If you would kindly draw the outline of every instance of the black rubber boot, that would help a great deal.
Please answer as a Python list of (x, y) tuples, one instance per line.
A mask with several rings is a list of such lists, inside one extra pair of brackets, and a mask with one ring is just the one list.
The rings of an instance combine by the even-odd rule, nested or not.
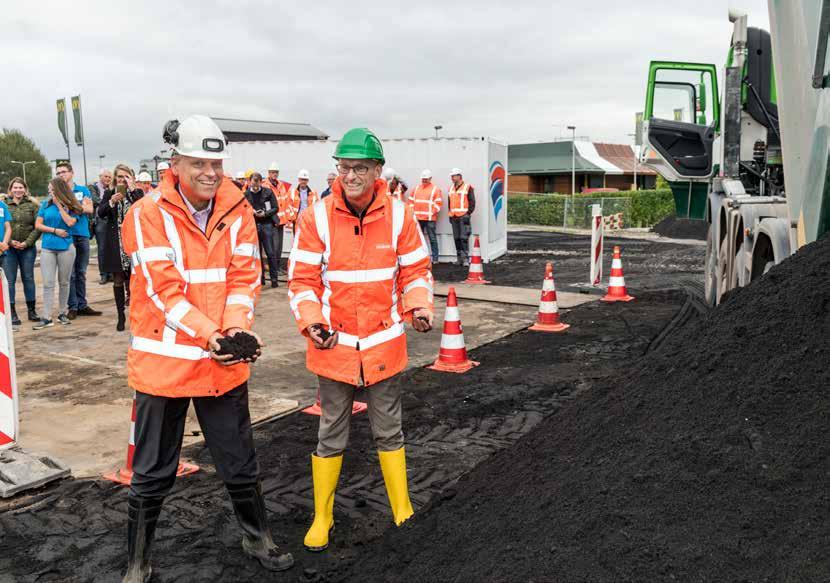
[(118, 317), (116, 328), (117, 331), (124, 331), (126, 319), (125, 314), (125, 287), (114, 285), (113, 288)]
[(157, 522), (162, 506), (164, 498), (144, 498), (128, 496), (128, 565), (122, 583), (147, 583), (152, 575), (152, 569), (150, 565), (151, 550)]
[(278, 547), (273, 541), (267, 523), (266, 509), (259, 482), (254, 484), (234, 485), (226, 484), (238, 522), (243, 532), (242, 546), (245, 553), (249, 556), (258, 560), (263, 567), (272, 571), (282, 571), (291, 568), (295, 562), (291, 553), (280, 553)]
[(10, 310), (12, 321), (12, 325), (15, 326), (20, 326), (21, 322), (16, 312), (15, 308), (15, 304), (10, 304)]
[(35, 308), (36, 304), (35, 300), (27, 301), (28, 319), (29, 321), (38, 322), (42, 319), (40, 317), (37, 313)]

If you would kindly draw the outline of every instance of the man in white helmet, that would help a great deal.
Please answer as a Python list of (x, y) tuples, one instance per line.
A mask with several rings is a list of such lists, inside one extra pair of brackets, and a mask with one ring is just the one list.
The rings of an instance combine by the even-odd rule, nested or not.
[(262, 186), (272, 191), (277, 202), (277, 212), (274, 218), (273, 240), (273, 246), (278, 266), (281, 262), (283, 248), (284, 230), (286, 225), (292, 225), (294, 220), (293, 209), (290, 203), (288, 185), (279, 179), (280, 170), (277, 161), (272, 161), (268, 168), (267, 177), (263, 182)]
[(475, 199), (473, 187), (464, 181), (461, 169), (453, 168), (450, 173), (452, 182), (448, 195), (448, 212), (457, 254), (457, 265), (469, 266), (469, 240), (471, 233), (471, 216), (475, 209)]
[(388, 188), (388, 195), (393, 197), (405, 203), (405, 194), (408, 189), (407, 185), (402, 181), (393, 168), (387, 168), (384, 172), (384, 178), (387, 182)]
[(152, 187), (152, 178), (149, 172), (144, 170), (140, 171), (135, 180), (135, 183), (138, 188), (142, 190), (145, 194), (149, 192)]
[(421, 184), (416, 187), (410, 195), (409, 200), (414, 209), (415, 216), (423, 233), (429, 240), (433, 265), (439, 262), (439, 248), (436, 229), (436, 223), (442, 203), (442, 193), (440, 188), (432, 182), (432, 173), (428, 168), (421, 172)]
[(168, 172), (170, 167), (169, 163), (165, 162), (160, 162), (157, 166), (158, 181), (161, 182), (166, 172)]
[(227, 488), (243, 535), (242, 550), (269, 570), (284, 570), (294, 565), (292, 556), (278, 551), (269, 531), (253, 440), (248, 401), (249, 364), (260, 355), (261, 340), (250, 331), (260, 287), (260, 257), (253, 211), (241, 192), (224, 176), (223, 161), (228, 158), (225, 136), (209, 117), (196, 115), (166, 123), (163, 136), (174, 152), (171, 168), (157, 189), (132, 206), (122, 226), (123, 249), (132, 261), (130, 324), (132, 337), (128, 355), (128, 383), (136, 392), (135, 449), (132, 480), (128, 500), (128, 568), (123, 583), (144, 583), (151, 578), (150, 555), (155, 528), (163, 501), (175, 482), (187, 411), (192, 401), (216, 470)]
[(308, 170), (302, 169), (297, 176), (298, 182), (297, 186), (292, 188), (289, 196), (290, 202), (293, 208), (293, 219), (295, 223), (302, 212), (307, 208), (312, 206), (319, 198), (316, 192), (309, 187), (310, 175)]

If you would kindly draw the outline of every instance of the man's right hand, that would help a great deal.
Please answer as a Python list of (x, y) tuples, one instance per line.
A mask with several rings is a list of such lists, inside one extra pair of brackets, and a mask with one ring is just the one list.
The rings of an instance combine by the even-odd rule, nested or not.
[[(323, 350), (333, 348), (337, 345), (338, 339), (338, 332), (325, 330), (322, 324), (313, 324), (307, 328), (307, 333), (315, 348)], [(329, 334), (324, 341), (323, 336), (324, 331)]]
[(210, 357), (219, 364), (223, 366), (229, 366), (236, 363), (240, 361), (237, 361), (230, 362), (234, 355), (230, 354), (226, 354), (220, 355), (216, 353), (222, 348), (218, 342), (219, 339), (225, 336), (219, 332), (214, 332), (210, 337), (208, 341), (208, 346), (210, 349)]

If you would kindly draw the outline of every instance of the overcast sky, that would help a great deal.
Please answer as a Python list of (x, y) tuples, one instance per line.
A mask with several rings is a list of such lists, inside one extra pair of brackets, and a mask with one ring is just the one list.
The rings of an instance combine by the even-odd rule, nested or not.
[[(642, 110), (648, 62), (656, 58), (716, 63), (721, 69), (732, 33), (726, 10), (730, 6), (749, 10), (749, 25), (769, 28), (766, 0), (718, 0), (639, 2), (613, 0), (419, 1), (294, 2), (226, 0), (59, 1), (30, 0), (3, 3), (0, 40), (6, 89), (0, 93), (0, 125), (31, 135), (49, 159), (66, 156), (56, 122), (55, 99), (82, 94), (89, 174), (97, 173), (100, 154), (106, 154), (105, 165), (148, 158), (162, 149), (161, 130), (166, 119), (196, 112), (221, 117), (312, 123), (335, 138), (352, 126), (369, 126), (382, 137), (432, 136), (435, 123), (443, 124), (445, 136), (492, 136), (513, 143), (544, 140), (563, 135), (566, 125), (577, 125), (577, 133), (598, 140), (630, 144), (634, 113)], [(82, 153), (72, 145), (72, 160), (79, 163)]]

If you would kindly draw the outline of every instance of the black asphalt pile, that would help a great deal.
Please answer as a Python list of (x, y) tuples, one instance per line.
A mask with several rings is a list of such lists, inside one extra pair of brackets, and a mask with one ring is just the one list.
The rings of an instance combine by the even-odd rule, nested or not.
[(222, 355), (226, 355), (230, 354), (234, 356), (234, 360), (239, 360), (251, 358), (256, 355), (259, 345), (258, 341), (253, 335), (243, 332), (237, 332), (234, 336), (221, 338), (217, 341), (220, 346), (220, 350), (216, 353)]
[(668, 216), (652, 227), (652, 231), (657, 233), (664, 237), (676, 239), (687, 239), (706, 240), (708, 228), (708, 222), (703, 220), (684, 219), (673, 216)]
[(449, 581), (827, 581), (830, 577), (830, 369), (827, 362), (830, 333), (830, 240), (808, 246), (749, 287), (734, 292), (719, 308), (667, 337), (661, 346), (629, 367), (620, 361), (621, 374), (592, 389), (548, 418), (511, 447), (499, 452), (458, 481), (452, 499), (439, 499), (402, 528), (371, 544), (350, 570), (330, 573), (331, 581)]

